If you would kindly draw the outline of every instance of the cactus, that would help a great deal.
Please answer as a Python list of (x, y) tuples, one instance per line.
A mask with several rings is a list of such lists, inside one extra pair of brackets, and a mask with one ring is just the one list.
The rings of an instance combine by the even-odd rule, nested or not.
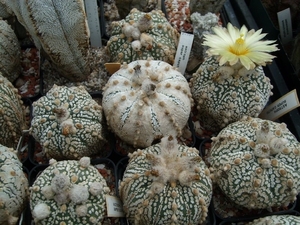
[(109, 193), (109, 189), (105, 180), (95, 167), (90, 164), (90, 157), (84, 157), (79, 160), (66, 160), (60, 161), (50, 160), (50, 164), (36, 179), (30, 189), (30, 207), (33, 218), (36, 225), (67, 224), (100, 224), (106, 214), (105, 194)]
[(272, 216), (267, 216), (256, 219), (251, 222), (245, 224), (248, 225), (269, 225), (273, 224), (288, 225), (296, 225), (300, 224), (300, 217), (295, 215), (270, 215)]
[(9, 148), (0, 144), (0, 191), (0, 225), (13, 225), (17, 224), (18, 220), (26, 205), (28, 201), (28, 194), (29, 196), (28, 187), (28, 181), (23, 171), (22, 164), (19, 160), (16, 152), (13, 148)]
[(176, 29), (172, 27), (165, 17), (161, 10), (153, 10), (148, 13), (142, 12), (134, 8), (129, 13), (126, 18), (112, 23), (112, 27), (111, 36), (107, 44), (107, 49), (112, 61), (122, 63), (124, 62), (129, 63), (136, 60), (146, 59), (151, 58), (155, 60), (161, 60), (173, 64), (179, 38), (179, 34)]
[(123, 202), (123, 207), (127, 218), (131, 224), (201, 224), (206, 219), (212, 193), (212, 185), (210, 177), (210, 172), (206, 165), (199, 155), (197, 149), (178, 144), (177, 140), (173, 136), (163, 137), (160, 143), (151, 146), (142, 150), (138, 150), (129, 155), (129, 162), (124, 173), (122, 180), (119, 186), (119, 191), (120, 197)]
[[(34, 42), (37, 48), (41, 50), (47, 58), (49, 58), (55, 68), (59, 71), (61, 75), (72, 81), (81, 81), (86, 80), (90, 72), (87, 59), (89, 46), (89, 30), (86, 17), (83, 0), (67, 1), (54, 1), (50, 0), (40, 1), (31, 0), (27, 1), (9, 0), (4, 0), (4, 4), (15, 14), (18, 20), (27, 30)], [(44, 13), (46, 8), (48, 13)]]
[(242, 67), (226, 66), (220, 67), (218, 60), (214, 57), (209, 57), (203, 62), (190, 81), (191, 85), (191, 92), (197, 108), (197, 113), (196, 115), (203, 127), (213, 132), (218, 132), (229, 124), (238, 120), (245, 115), (254, 117), (258, 117), (258, 116), (265, 106), (272, 94), (272, 86), (269, 78), (265, 76), (263, 69), (261, 66), (249, 71)]
[(21, 72), (21, 61), (20, 63), (21, 55), (21, 51), (17, 36), (16, 35), (10, 25), (4, 20), (0, 20), (0, 71), (10, 82), (14, 82)]
[(117, 72), (112, 75), (104, 88), (102, 104), (106, 119), (110, 128), (119, 138), (135, 147), (149, 147), (153, 141), (158, 140), (162, 137), (167, 135), (182, 136), (182, 130), (187, 123), (191, 110), (192, 100), (188, 83), (183, 75), (166, 62), (154, 60), (139, 60), (123, 65)]
[(49, 158), (62, 159), (78, 159), (84, 156), (90, 156), (100, 151), (102, 146), (106, 143), (105, 134), (105, 123), (103, 123), (103, 113), (102, 108), (96, 101), (92, 99), (91, 95), (85, 90), (83, 86), (73, 87), (60, 86), (54, 85), (47, 93), (47, 94), (36, 101), (32, 103), (33, 109), (32, 118), (30, 130), (30, 134), (42, 145), (44, 154)]
[(278, 50), (274, 41), (264, 40), (260, 40), (267, 35), (261, 33), (262, 29), (258, 30), (249, 30), (243, 25), (240, 30), (229, 22), (226, 29), (218, 25), (212, 29), (215, 34), (204, 34), (204, 45), (210, 47), (207, 51), (208, 55), (193, 76), (191, 80), (191, 91), (197, 107), (198, 114), (197, 115), (204, 128), (214, 132), (218, 132), (227, 125), (238, 120), (244, 116), (258, 117), (272, 94), (272, 86), (269, 79), (265, 75), (262, 67), (271, 62), (275, 56), (268, 53)]
[(300, 191), (300, 167), (299, 163), (300, 157), (300, 144), (292, 133), (288, 129), (285, 124), (251, 117), (246, 117), (232, 124), (221, 130), (217, 136), (212, 138), (212, 146), (210, 151), (208, 160), (213, 171), (214, 180), (223, 193), (239, 206), (251, 209), (265, 209), (273, 207), (284, 207), (295, 201), (297, 195)]
[(22, 135), (22, 131), (26, 129), (27, 125), (25, 113), (25, 107), (22, 100), (20, 94), (19, 96), (18, 91), (8, 79), (2, 76), (0, 71), (0, 106), (1, 104), (0, 113), (0, 144), (4, 145), (8, 147), (16, 148), (19, 140)]

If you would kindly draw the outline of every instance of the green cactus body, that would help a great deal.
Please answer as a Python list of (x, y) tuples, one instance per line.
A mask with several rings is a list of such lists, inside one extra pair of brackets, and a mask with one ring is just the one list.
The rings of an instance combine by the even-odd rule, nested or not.
[(16, 225), (21, 214), (25, 208), (25, 206), (28, 201), (28, 181), (23, 171), (22, 165), (18, 158), (16, 152), (11, 148), (0, 145), (0, 193), (0, 225)]
[(125, 62), (129, 63), (136, 60), (151, 58), (155, 60), (161, 60), (173, 64), (179, 37), (178, 31), (170, 25), (161, 10), (153, 10), (148, 13), (142, 12), (134, 8), (130, 12), (126, 18), (112, 23), (112, 29), (111, 36), (107, 44), (107, 48), (113, 62), (118, 62), (122, 63)]
[(138, 60), (128, 64), (124, 64), (117, 72), (112, 75), (104, 88), (102, 104), (103, 108), (108, 124), (114, 132), (124, 141), (136, 147), (149, 147), (154, 140), (158, 140), (162, 137), (167, 135), (182, 136), (182, 130), (186, 125), (191, 111), (192, 99), (188, 83), (183, 75), (166, 62), (154, 60)]
[(273, 216), (268, 216), (256, 219), (253, 221), (245, 224), (250, 225), (288, 225), (299, 225), (300, 223), (300, 218), (299, 216), (291, 215), (271, 215)]
[(119, 191), (125, 213), (128, 220), (133, 224), (183, 224), (198, 224), (203, 222), (206, 218), (212, 193), (212, 187), (209, 170), (195, 148), (191, 148), (177, 143), (177, 140), (170, 136), (162, 139), (161, 143), (153, 145), (142, 150), (138, 150), (129, 156), (130, 159), (119, 187)]
[(253, 70), (247, 70), (239, 64), (231, 66), (220, 66), (216, 57), (208, 57), (194, 74), (191, 80), (191, 92), (197, 108), (197, 115), (203, 127), (214, 132), (218, 132), (227, 125), (238, 120), (243, 116), (257, 117), (266, 105), (272, 92), (271, 93), (272, 86), (269, 79), (265, 75), (262, 67), (258, 66)]
[(105, 195), (110, 191), (105, 180), (95, 167), (90, 164), (90, 157), (84, 157), (79, 160), (66, 160), (60, 161), (50, 160), (50, 164), (36, 179), (30, 189), (30, 208), (35, 224), (40, 225), (63, 224), (101, 224), (106, 212)]
[(106, 143), (105, 134), (105, 126), (103, 126), (103, 113), (102, 108), (96, 101), (92, 99), (91, 95), (87, 92), (83, 86), (75, 87), (58, 86), (54, 85), (47, 93), (47, 94), (33, 103), (33, 117), (31, 123), (30, 132), (35, 139), (42, 145), (43, 151), (48, 158), (63, 159), (78, 159), (84, 156), (90, 156), (100, 151), (102, 146)]
[(3, 77), (0, 72), (0, 106), (1, 104), (0, 113), (0, 144), (4, 145), (4, 146), (16, 148), (19, 140), (22, 135), (22, 131), (27, 128), (26, 121), (25, 112), (25, 108), (18, 91), (7, 78)]
[(212, 147), (210, 152), (209, 161), (214, 172), (214, 180), (226, 196), (238, 205), (251, 209), (264, 209), (274, 207), (283, 207), (295, 201), (297, 195), (300, 191), (300, 145), (296, 138), (288, 129), (284, 123), (278, 123), (257, 118), (246, 117), (237, 122), (230, 124), (219, 133), (217, 137), (212, 138)]
[(15, 81), (18, 76), (20, 75), (21, 69), (21, 65), (20, 61), (21, 55), (21, 51), (19, 43), (17, 37), (14, 32), (12, 28), (10, 26), (6, 21), (0, 19), (0, 71), (2, 74), (4, 76), (11, 82)]

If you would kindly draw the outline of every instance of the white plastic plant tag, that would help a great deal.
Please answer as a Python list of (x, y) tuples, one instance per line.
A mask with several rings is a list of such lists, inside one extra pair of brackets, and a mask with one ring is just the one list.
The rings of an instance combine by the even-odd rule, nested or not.
[(125, 215), (123, 209), (121, 200), (117, 197), (116, 196), (106, 195), (107, 214), (108, 217), (124, 217)]
[(184, 75), (187, 65), (188, 62), (191, 49), (193, 43), (194, 35), (189, 33), (181, 32), (181, 33), (177, 50), (175, 57), (174, 65), (173, 66), (177, 67), (182, 74)]
[(296, 90), (294, 89), (277, 100), (271, 104), (266, 107), (262, 112), (259, 117), (263, 119), (266, 119), (274, 121), (276, 120), (285, 114), (296, 108), (300, 106), (300, 105)]
[(100, 26), (98, 9), (97, 0), (86, 0), (84, 1), (85, 5), (85, 9), (87, 17), (89, 29), (90, 31), (90, 41), (91, 47), (102, 47), (101, 31)]
[(285, 44), (293, 40), (292, 25), (291, 17), (290, 8), (287, 8), (287, 9), (280, 11), (277, 14), (279, 26), (280, 34), (281, 39), (283, 44)]

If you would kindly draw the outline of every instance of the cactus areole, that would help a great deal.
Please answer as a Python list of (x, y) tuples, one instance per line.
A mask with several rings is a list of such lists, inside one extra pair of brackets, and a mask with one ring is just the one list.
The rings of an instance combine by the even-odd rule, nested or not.
[(251, 209), (265, 209), (273, 207), (278, 207), (287, 206), (295, 201), (297, 195), (300, 191), (300, 144), (292, 133), (288, 129), (284, 123), (279, 123), (257, 118), (246, 117), (237, 122), (230, 124), (219, 133), (217, 137), (212, 138), (212, 146), (210, 154), (209, 161), (214, 172), (214, 180), (225, 194), (227, 196), (238, 205)]
[(170, 136), (162, 138), (161, 142), (144, 149), (135, 151), (134, 153), (129, 155), (130, 159), (119, 187), (119, 193), (124, 205), (123, 207), (127, 217), (131, 224), (139, 225), (146, 224), (155, 224), (159, 225), (170, 224), (179, 224), (183, 225), (190, 224), (202, 224), (206, 219), (209, 205), (212, 193), (212, 186), (209, 169), (199, 155), (197, 149), (178, 144), (174, 137)]
[(191, 110), (192, 100), (189, 85), (185, 78), (181, 73), (166, 62), (154, 60), (138, 60), (127, 64), (123, 64), (121, 68), (112, 75), (104, 88), (103, 95), (102, 105), (108, 124), (115, 133), (124, 141), (136, 147), (147, 147), (151, 145), (153, 141), (158, 140), (162, 137), (168, 135), (181, 136), (182, 130), (187, 123)]
[(105, 195), (110, 191), (105, 180), (95, 167), (90, 164), (90, 157), (84, 157), (79, 160), (66, 160), (60, 161), (50, 160), (50, 164), (36, 179), (30, 189), (30, 208), (35, 224), (40, 225), (63, 224), (101, 224), (102, 221), (106, 213)]
[(54, 85), (47, 93), (47, 94), (33, 103), (33, 119), (32, 117), (30, 132), (33, 136), (42, 146), (47, 158), (53, 158), (58, 160), (63, 159), (78, 159), (84, 156), (90, 156), (99, 152), (106, 142), (105, 135), (105, 127), (102, 123), (103, 119), (103, 113), (102, 108), (85, 89), (83, 86), (75, 87), (58, 86)]

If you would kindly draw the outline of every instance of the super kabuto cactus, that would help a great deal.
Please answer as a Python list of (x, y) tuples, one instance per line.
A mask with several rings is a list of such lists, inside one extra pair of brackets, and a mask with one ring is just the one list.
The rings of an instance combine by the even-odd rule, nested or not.
[(30, 189), (30, 208), (35, 224), (40, 225), (63, 224), (101, 224), (106, 212), (105, 195), (111, 191), (107, 185), (106, 181), (96, 168), (90, 164), (90, 157), (84, 157), (79, 160), (66, 160), (60, 161), (50, 160), (50, 164), (36, 179)]
[(153, 10), (147, 13), (140, 11), (136, 9), (132, 9), (126, 18), (122, 20), (113, 22), (111, 36), (107, 44), (107, 49), (112, 62), (118, 62), (122, 63), (125, 62), (129, 63), (136, 60), (146, 59), (151, 58), (155, 60), (161, 60), (173, 64), (174, 62), (176, 50), (179, 38), (179, 34), (176, 29), (172, 27), (161, 10)]
[(123, 64), (121, 68), (111, 76), (103, 90), (103, 94), (102, 105), (108, 125), (114, 133), (124, 141), (136, 147), (148, 147), (155, 141), (159, 141), (163, 136), (173, 135), (178, 137), (182, 136), (184, 128), (187, 124), (193, 102), (188, 83), (183, 75), (169, 64), (165, 62), (157, 60), (138, 60), (127, 64)]
[(210, 177), (210, 172), (208, 168), (200, 157), (197, 149), (178, 144), (175, 137), (169, 136), (162, 139), (160, 143), (141, 150), (138, 150), (130, 155), (129, 162), (119, 187), (119, 193), (124, 205), (124, 209), (127, 219), (133, 224), (174, 224), (200, 224), (204, 222), (208, 213), (208, 208), (212, 193), (212, 185)]
[(58, 86), (54, 85), (47, 93), (46, 95), (40, 98), (32, 104), (33, 108), (33, 116), (31, 122), (30, 133), (41, 145), (44, 153), (48, 159), (53, 158), (58, 160), (63, 159), (78, 159), (84, 156), (90, 156), (94, 154), (99, 153), (106, 142), (106, 124), (104, 120), (102, 108), (85, 89), (83, 86), (75, 87)]
[(0, 144), (0, 191), (0, 225), (15, 225), (18, 221), (21, 214), (24, 210), (29, 199), (29, 186), (27, 177), (23, 171), (22, 164), (19, 159), (16, 152), (13, 148), (9, 148)]
[(274, 207), (286, 207), (291, 203), (295, 202), (297, 196), (300, 191), (300, 167), (299, 163), (300, 157), (300, 144), (292, 133), (288, 129), (284, 123), (279, 123), (252, 117), (245, 117), (221, 130), (217, 136), (212, 138), (212, 146), (208, 156), (208, 161), (213, 172), (213, 179), (223, 193), (239, 206), (251, 209), (266, 209)]

